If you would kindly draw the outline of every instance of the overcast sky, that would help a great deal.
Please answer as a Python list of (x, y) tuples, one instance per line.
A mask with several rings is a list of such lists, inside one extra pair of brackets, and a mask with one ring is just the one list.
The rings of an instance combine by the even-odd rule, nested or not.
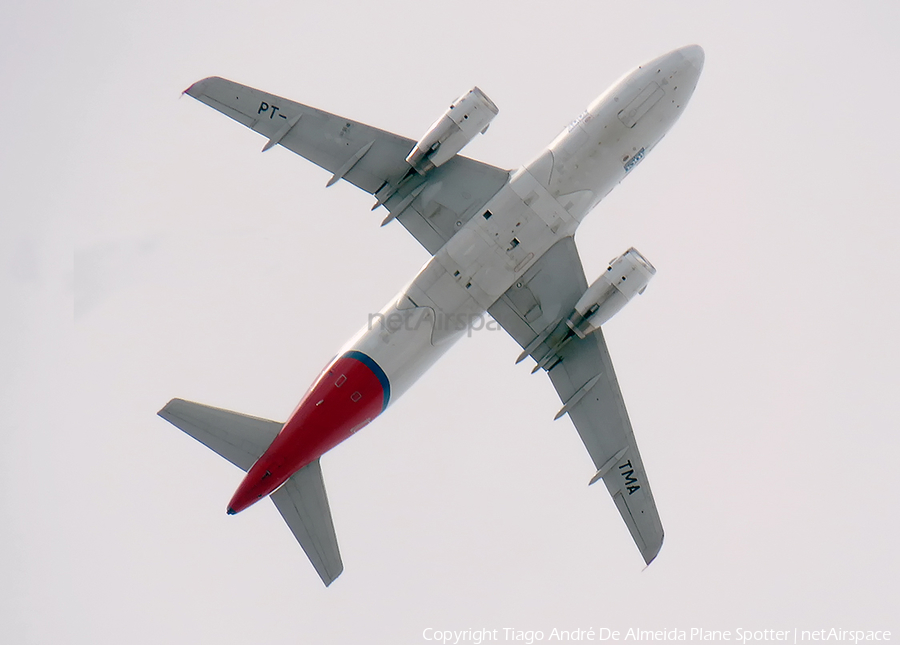
[[(0, 630), (8, 643), (423, 643), (423, 630), (504, 629), (646, 629), (824, 629), (900, 630), (898, 585), (900, 414), (898, 396), (900, 247), (898, 90), (900, 5), (888, 2), (490, 2), (13, 2), (0, 22), (0, 284), (5, 314), (0, 320)], [(507, 169), (527, 162), (607, 86), (638, 64), (690, 42), (706, 48), (706, 66), (688, 110), (662, 143), (587, 219), (576, 237), (589, 281), (632, 244), (659, 269), (647, 291), (606, 326), (606, 335), (666, 532), (662, 553), (647, 570), (603, 486), (586, 487), (594, 469), (569, 420), (551, 421), (560, 404), (546, 376), (514, 363), (520, 349), (502, 330), (464, 339), (382, 417), (321, 460), (346, 571), (326, 590), (274, 508), (266, 501), (233, 518), (224, 509), (243, 473), (154, 415), (174, 395), (282, 421), (335, 351), (427, 262), (428, 255), (397, 222), (381, 229), (370, 197), (345, 182), (325, 191), (329, 174), (280, 147), (260, 155), (264, 139), (180, 92), (201, 77), (219, 75), (417, 139), (459, 94), (477, 83), (501, 109), (489, 132), (464, 153)]]

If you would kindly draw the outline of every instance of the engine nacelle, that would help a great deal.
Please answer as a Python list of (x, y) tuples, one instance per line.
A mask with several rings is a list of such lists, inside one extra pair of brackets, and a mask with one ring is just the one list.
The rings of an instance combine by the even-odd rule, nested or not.
[(642, 294), (656, 270), (635, 248), (631, 248), (622, 255), (611, 261), (608, 270), (589, 287), (576, 304), (575, 309), (566, 321), (567, 326), (582, 339), (597, 330), (617, 313), (637, 294)]
[(448, 161), (480, 132), (484, 133), (492, 120), (498, 113), (498, 108), (477, 86), (454, 101), (445, 113), (435, 122), (417, 143), (405, 160), (420, 174), (424, 174)]

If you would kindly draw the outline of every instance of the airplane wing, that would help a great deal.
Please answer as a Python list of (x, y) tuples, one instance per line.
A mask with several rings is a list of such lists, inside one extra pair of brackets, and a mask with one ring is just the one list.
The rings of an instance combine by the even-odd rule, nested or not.
[(524, 349), (523, 356), (530, 355), (549, 369), (550, 379), (564, 404), (557, 418), (567, 413), (574, 424), (597, 470), (590, 484), (603, 480), (644, 559), (648, 565), (661, 549), (664, 533), (602, 332), (598, 331), (582, 339), (575, 336), (557, 350), (552, 349), (553, 339), (558, 338), (564, 321), (588, 286), (574, 240), (571, 236), (558, 242), (503, 295), (488, 311)]
[(266, 137), (264, 151), (276, 145), (281, 145), (332, 173), (327, 186), (344, 179), (376, 197), (376, 205), (384, 205), (390, 213), (383, 223), (397, 218), (432, 255), (505, 184), (509, 177), (508, 171), (458, 155), (423, 177), (414, 171), (405, 160), (416, 141), (321, 110), (254, 89), (222, 78), (210, 77), (193, 85), (184, 92)]

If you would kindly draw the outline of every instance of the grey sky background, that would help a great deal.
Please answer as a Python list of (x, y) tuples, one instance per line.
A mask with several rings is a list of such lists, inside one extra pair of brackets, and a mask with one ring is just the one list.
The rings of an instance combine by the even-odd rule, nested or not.
[[(384, 3), (10, 2), (0, 25), (0, 284), (2, 291), (0, 398), (0, 624), (7, 643), (423, 642), (422, 629), (656, 629), (890, 629), (898, 640), (898, 377), (898, 124), (895, 79), (900, 59), (900, 8), (894, 3), (782, 2), (454, 2)], [(477, 83), (501, 108), (490, 130), (464, 153), (510, 169), (528, 161), (595, 97), (630, 68), (693, 41), (706, 48), (706, 66), (691, 104), (661, 145), (590, 215), (576, 237), (589, 280), (632, 244), (659, 269), (648, 290), (606, 326), (606, 335), (667, 535), (660, 557), (647, 570), (604, 488), (586, 486), (594, 469), (569, 420), (551, 421), (560, 404), (547, 378), (513, 362), (520, 350), (504, 332), (481, 331), (462, 341), (381, 418), (322, 459), (345, 570), (327, 591), (269, 501), (231, 518), (224, 511), (242, 472), (154, 415), (173, 396), (283, 420), (339, 346), (414, 275), (428, 255), (398, 223), (381, 229), (370, 198), (345, 182), (325, 191), (328, 173), (280, 148), (259, 155), (264, 139), (179, 92), (201, 77), (220, 75), (415, 138), (463, 91)]]

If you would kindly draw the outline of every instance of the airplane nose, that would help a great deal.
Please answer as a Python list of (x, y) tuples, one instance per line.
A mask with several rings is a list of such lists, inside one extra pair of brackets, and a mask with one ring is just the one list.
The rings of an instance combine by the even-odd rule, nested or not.
[(695, 67), (698, 73), (702, 70), (705, 59), (705, 53), (701, 46), (695, 44), (686, 46), (678, 50), (681, 55), (693, 66)]

